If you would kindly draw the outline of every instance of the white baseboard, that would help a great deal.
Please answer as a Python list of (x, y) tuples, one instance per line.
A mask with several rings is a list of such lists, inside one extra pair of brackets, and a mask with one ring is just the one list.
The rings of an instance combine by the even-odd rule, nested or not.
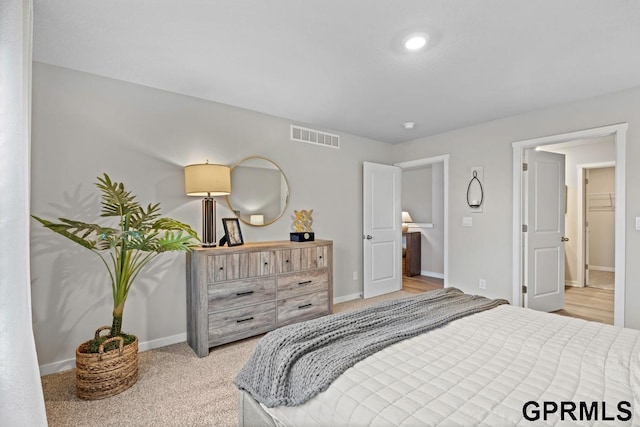
[(333, 301), (333, 304), (337, 304), (357, 299), (362, 298), (362, 294), (360, 293), (354, 293), (352, 294), (351, 294), (339, 297), (335, 297)]
[(609, 267), (597, 266), (589, 265), (589, 269), (592, 270), (602, 271), (609, 272), (615, 272), (615, 268)]
[(576, 280), (573, 280), (569, 281), (565, 281), (565, 286), (577, 287), (581, 287)]
[[(138, 347), (140, 352), (162, 347), (186, 341), (186, 333), (183, 333), (175, 335), (144, 342), (139, 342)], [(73, 358), (39, 366), (41, 376), (57, 373), (75, 368), (75, 358)]]
[(443, 273), (439, 273), (427, 271), (421, 271), (420, 275), (425, 276), (441, 279), (444, 279), (444, 275)]
[(48, 375), (56, 373), (61, 372), (75, 368), (75, 358), (71, 358), (73, 359), (68, 359), (61, 361), (43, 365), (39, 365), (40, 374), (41, 376)]
[(139, 343), (139, 351), (145, 351), (166, 346), (186, 341), (187, 337), (186, 332), (171, 336), (149, 341)]

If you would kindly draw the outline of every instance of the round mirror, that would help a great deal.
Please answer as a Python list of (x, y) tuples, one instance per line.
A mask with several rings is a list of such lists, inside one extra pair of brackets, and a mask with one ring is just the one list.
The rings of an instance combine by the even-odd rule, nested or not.
[(264, 226), (275, 222), (284, 212), (287, 206), (289, 197), (289, 187), (286, 177), (279, 167), (272, 161), (262, 157), (255, 156), (246, 158), (237, 163), (231, 170), (231, 194), (225, 197), (229, 207), (243, 223), (254, 226)]

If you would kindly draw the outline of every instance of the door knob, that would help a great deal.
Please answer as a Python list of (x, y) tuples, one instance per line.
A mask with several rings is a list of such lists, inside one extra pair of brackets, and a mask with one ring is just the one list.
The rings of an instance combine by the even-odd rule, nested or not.
[(370, 235), (366, 235), (365, 238), (368, 240), (370, 240), (374, 238)]
[(569, 240), (569, 238), (568, 237), (564, 237), (564, 235), (561, 239), (562, 242), (568, 242)]

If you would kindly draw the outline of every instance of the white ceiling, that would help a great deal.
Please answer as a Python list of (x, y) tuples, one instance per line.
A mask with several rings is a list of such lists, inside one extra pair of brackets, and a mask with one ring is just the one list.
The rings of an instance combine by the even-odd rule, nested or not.
[[(34, 0), (34, 60), (266, 113), (323, 129), (342, 131), (391, 143), (397, 143), (499, 118), (640, 85), (640, 0), (402, 0)], [(412, 31), (427, 31), (432, 38), (427, 50), (411, 53), (402, 50), (400, 40)], [(410, 120), (416, 123), (414, 130), (404, 130), (402, 123)]]

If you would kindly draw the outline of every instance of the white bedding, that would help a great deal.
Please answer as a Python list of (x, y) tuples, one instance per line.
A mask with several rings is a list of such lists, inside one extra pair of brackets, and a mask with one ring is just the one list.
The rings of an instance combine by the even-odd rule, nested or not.
[[(325, 391), (301, 406), (264, 408), (278, 424), (285, 426), (375, 426), (475, 425), (498, 426), (529, 425), (640, 425), (640, 331), (619, 328), (505, 305), (455, 321), (441, 328), (395, 344), (367, 358), (346, 371)], [(574, 413), (579, 421), (574, 421), (565, 413), (565, 422), (561, 421), (559, 412), (550, 415), (545, 422), (541, 417), (532, 423), (523, 417), (523, 404), (536, 400), (542, 409), (543, 402), (574, 402), (578, 407)], [(590, 405), (595, 401), (599, 407), (598, 420), (580, 421), (579, 404), (583, 401)], [(603, 422), (601, 402), (605, 402), (605, 416), (628, 418), (633, 411), (631, 421)], [(625, 401), (629, 402), (628, 413), (621, 412), (617, 405)], [(535, 417), (530, 404), (528, 416)]]

